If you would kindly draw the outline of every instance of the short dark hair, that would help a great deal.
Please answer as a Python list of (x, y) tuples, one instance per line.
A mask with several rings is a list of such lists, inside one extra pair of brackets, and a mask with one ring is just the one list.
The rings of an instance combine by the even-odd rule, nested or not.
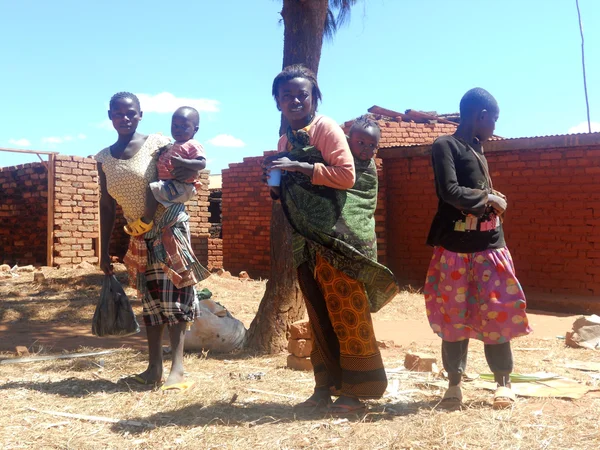
[(480, 88), (474, 88), (465, 93), (460, 102), (460, 114), (461, 118), (470, 116), (475, 113), (477, 113), (485, 109), (491, 111), (497, 111), (499, 108), (496, 100), (487, 90)]
[(348, 135), (351, 136), (353, 131), (357, 129), (361, 129), (365, 130), (369, 128), (375, 128), (378, 132), (381, 138), (381, 129), (377, 121), (370, 116), (366, 114), (357, 118), (351, 126)]
[(272, 87), (272, 94), (275, 99), (277, 99), (279, 92), (279, 88), (282, 84), (295, 78), (303, 78), (312, 83), (312, 95), (315, 109), (320, 101), (322, 100), (322, 95), (320, 91), (315, 73), (303, 64), (295, 64), (286, 67), (274, 79)]
[(132, 100), (135, 106), (137, 107), (138, 111), (141, 111), (141, 107), (140, 102), (138, 98), (135, 94), (128, 92), (118, 92), (111, 97), (109, 104), (109, 109), (112, 109), (115, 104), (118, 100), (124, 99), (128, 99)]
[(177, 115), (178, 114), (187, 114), (189, 113), (191, 119), (195, 126), (199, 126), (200, 121), (200, 117), (199, 113), (195, 108), (188, 106), (183, 106), (179, 108), (174, 112), (173, 116)]

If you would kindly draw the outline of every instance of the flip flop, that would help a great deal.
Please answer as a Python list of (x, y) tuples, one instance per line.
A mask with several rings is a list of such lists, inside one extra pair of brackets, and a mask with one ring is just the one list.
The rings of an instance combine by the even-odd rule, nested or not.
[(294, 406), (295, 409), (312, 408), (316, 408), (327, 407), (332, 404), (332, 402), (331, 398), (325, 398), (318, 400), (314, 400), (309, 398), (309, 399), (295, 405)]
[(149, 382), (151, 381), (145, 379), (139, 375), (132, 375), (134, 376), (130, 376), (120, 379), (119, 381), (127, 383), (130, 382), (145, 386), (156, 386), (160, 385), (165, 382), (163, 381), (165, 380), (161, 380), (158, 382)]
[(515, 393), (508, 387), (504, 386), (499, 386), (496, 390), (494, 394), (493, 409), (503, 409), (511, 407), (516, 401)]
[(353, 405), (337, 404), (333, 403), (327, 406), (330, 414), (335, 415), (339, 415), (358, 414), (367, 410), (367, 406), (364, 404), (357, 405)]
[(159, 390), (163, 393), (183, 393), (185, 392), (192, 387), (195, 383), (192, 381), (185, 381), (179, 383), (173, 384), (168, 386), (163, 384)]
[(146, 233), (152, 229), (154, 224), (152, 220), (149, 224), (145, 223), (140, 218), (124, 226), (124, 231), (128, 234), (135, 237), (142, 235)]
[(461, 386), (456, 384), (455, 386), (451, 386), (446, 390), (442, 399), (441, 404), (445, 406), (452, 407), (458, 406), (462, 405), (463, 396)]

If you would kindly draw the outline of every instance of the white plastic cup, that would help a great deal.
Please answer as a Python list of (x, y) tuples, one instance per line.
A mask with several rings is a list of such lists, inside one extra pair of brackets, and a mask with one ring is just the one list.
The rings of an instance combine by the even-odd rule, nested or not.
[(282, 173), (281, 169), (273, 169), (268, 173), (269, 177), (267, 181), (268, 186), (280, 186)]

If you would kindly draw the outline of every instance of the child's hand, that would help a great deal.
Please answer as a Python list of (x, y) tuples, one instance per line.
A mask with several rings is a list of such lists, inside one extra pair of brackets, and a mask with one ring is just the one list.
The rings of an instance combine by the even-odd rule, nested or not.
[(188, 161), (180, 156), (173, 156), (171, 159), (171, 163), (175, 169), (175, 167), (185, 167), (187, 166), (186, 162)]
[(496, 190), (492, 190), (492, 194), (499, 196), (502, 198), (506, 200), (508, 198), (505, 195), (500, 192)]
[(493, 208), (495, 212), (499, 215), (503, 214), (507, 208), (507, 202), (504, 196), (497, 195), (498, 193), (494, 194), (488, 194), (488, 201), (489, 205)]
[(199, 171), (191, 167), (189, 163), (190, 161), (178, 156), (176, 156), (171, 158), (171, 161), (173, 168), (171, 171), (172, 174), (175, 179), (181, 182), (185, 182), (190, 179), (198, 177)]

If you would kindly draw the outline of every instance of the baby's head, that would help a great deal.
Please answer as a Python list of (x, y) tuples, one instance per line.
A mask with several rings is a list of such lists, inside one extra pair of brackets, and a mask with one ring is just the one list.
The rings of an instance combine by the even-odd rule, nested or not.
[(368, 160), (374, 157), (379, 147), (379, 141), (381, 137), (381, 131), (377, 122), (365, 115), (355, 120), (349, 131), (349, 146), (354, 157), (360, 160)]
[(177, 143), (185, 143), (194, 137), (199, 128), (199, 113), (194, 107), (184, 106), (176, 110), (173, 115), (171, 129), (172, 136)]

